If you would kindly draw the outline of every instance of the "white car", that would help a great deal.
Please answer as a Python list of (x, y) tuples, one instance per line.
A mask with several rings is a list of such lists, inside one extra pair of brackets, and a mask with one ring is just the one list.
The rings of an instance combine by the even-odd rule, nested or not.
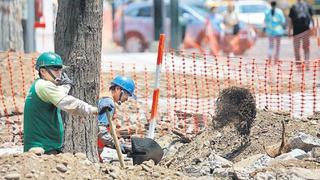
[[(257, 28), (261, 30), (264, 26), (265, 12), (270, 9), (270, 4), (265, 1), (261, 0), (240, 0), (235, 2), (235, 10), (238, 14), (239, 15), (239, 19), (243, 22), (254, 25)], [(224, 4), (218, 7), (218, 12), (221, 13), (227, 10), (227, 5), (225, 2)]]

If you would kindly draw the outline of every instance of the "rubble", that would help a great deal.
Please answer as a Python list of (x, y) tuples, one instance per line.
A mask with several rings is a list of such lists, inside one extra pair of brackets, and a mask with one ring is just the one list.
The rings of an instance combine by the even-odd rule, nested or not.
[[(212, 128), (207, 128), (204, 132), (193, 138), (190, 143), (183, 143), (180, 141), (170, 145), (171, 152), (166, 154), (162, 162), (160, 162), (161, 166), (180, 171), (187, 175), (201, 177), (230, 178), (236, 178), (245, 179), (263, 177), (303, 177), (301, 174), (293, 175), (289, 168), (296, 167), (311, 170), (320, 168), (320, 162), (315, 159), (310, 159), (312, 152), (301, 149), (287, 149), (288, 153), (282, 152), (279, 157), (273, 158), (265, 154), (265, 145), (276, 144), (280, 145), (283, 138), (283, 129), (280, 122), (284, 122), (286, 127), (286, 135), (291, 143), (291, 139), (296, 139), (296, 134), (301, 134), (301, 131), (308, 133), (306, 137), (312, 137), (314, 143), (318, 140), (315, 136), (318, 132), (318, 128), (309, 121), (304, 122), (297, 119), (292, 119), (288, 116), (283, 114), (279, 114), (267, 111), (258, 111), (256, 119), (252, 125), (250, 136), (240, 136), (236, 128), (232, 123), (218, 129)], [(219, 161), (213, 161), (213, 157), (219, 157)], [(230, 156), (231, 153), (235, 156)]]

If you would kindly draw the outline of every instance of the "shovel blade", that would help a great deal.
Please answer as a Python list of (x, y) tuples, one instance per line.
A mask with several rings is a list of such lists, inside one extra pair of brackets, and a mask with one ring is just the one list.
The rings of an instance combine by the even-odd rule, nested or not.
[(133, 137), (131, 138), (132, 148), (132, 153), (129, 155), (131, 156), (133, 160), (133, 164), (136, 165), (142, 164), (145, 161), (153, 160), (155, 164), (158, 164), (162, 158), (164, 153), (162, 149), (158, 143), (152, 139), (150, 138), (145, 138)]

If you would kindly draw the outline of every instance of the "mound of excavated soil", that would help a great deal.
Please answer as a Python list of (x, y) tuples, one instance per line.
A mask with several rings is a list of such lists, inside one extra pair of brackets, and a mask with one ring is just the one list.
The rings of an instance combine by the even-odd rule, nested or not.
[(219, 96), (216, 101), (216, 106), (215, 110), (216, 118), (215, 117), (216, 126), (221, 127), (229, 123), (234, 123), (238, 131), (242, 135), (246, 135), (250, 133), (251, 124), (252, 124), (256, 116), (256, 105), (255, 100), (253, 96), (249, 90), (245, 88), (235, 87), (231, 87), (222, 90), (219, 94)]
[(181, 171), (184, 171), (185, 167), (196, 164), (209, 156), (213, 152), (218, 155), (234, 162), (237, 162), (250, 156), (261, 153), (265, 153), (264, 149), (264, 145), (271, 145), (280, 142), (282, 129), (281, 121), (285, 120), (286, 132), (287, 137), (291, 137), (298, 132), (304, 132), (314, 136), (320, 136), (319, 126), (320, 120), (320, 115), (316, 115), (307, 119), (297, 120), (290, 117), (284, 114), (274, 112), (258, 111), (257, 116), (252, 125), (250, 136), (243, 136), (239, 134), (236, 127), (232, 123), (220, 128), (209, 128), (196, 137), (189, 143), (184, 144), (178, 143), (175, 153), (168, 153), (161, 163), (162, 166)]
[(136, 180), (145, 179), (189, 179), (180, 172), (174, 171), (158, 166), (154, 166), (152, 162), (146, 162), (138, 166), (127, 165), (126, 168), (120, 168), (119, 164), (93, 163), (88, 160), (84, 154), (80, 153), (73, 155), (69, 153), (54, 155), (46, 155), (38, 156), (32, 153), (24, 153), (5, 156), (0, 156), (0, 177), (4, 177), (6, 179), (28, 179), (26, 178), (35, 179), (138, 179)]

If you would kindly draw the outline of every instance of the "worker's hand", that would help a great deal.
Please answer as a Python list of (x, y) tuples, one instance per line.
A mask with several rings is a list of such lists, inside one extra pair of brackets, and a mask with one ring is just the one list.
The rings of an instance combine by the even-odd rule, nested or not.
[(72, 88), (74, 85), (74, 84), (72, 80), (68, 77), (66, 73), (62, 73), (62, 75), (61, 79), (59, 83), (59, 85), (70, 85)]
[(114, 111), (114, 103), (112, 99), (110, 98), (101, 98), (98, 102), (98, 113), (101, 114), (105, 113), (108, 110), (110, 112)]
[(119, 139), (120, 147), (120, 148), (123, 154), (127, 154), (131, 152), (132, 152), (132, 150), (131, 143), (129, 142), (127, 142), (122, 138)]

